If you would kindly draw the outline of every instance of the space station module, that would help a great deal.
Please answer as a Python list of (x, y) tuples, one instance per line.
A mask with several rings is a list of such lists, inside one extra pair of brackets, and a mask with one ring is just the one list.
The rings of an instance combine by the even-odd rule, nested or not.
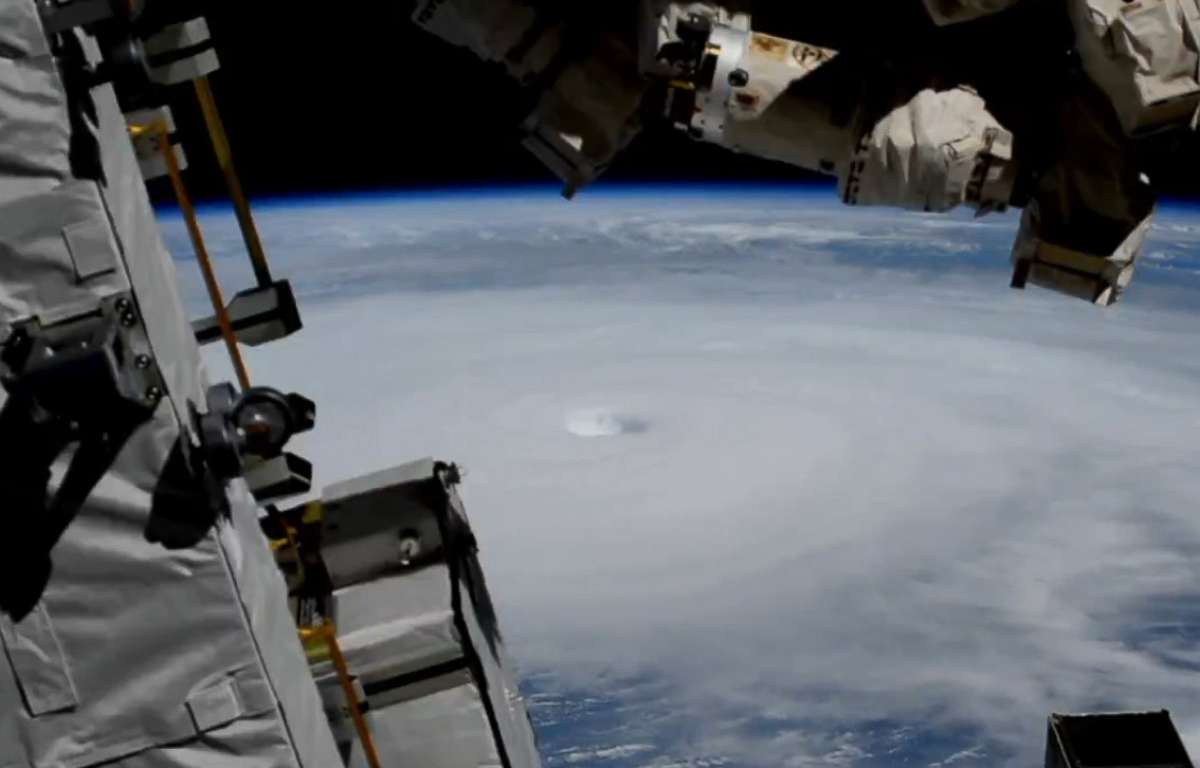
[[(639, 26), (626, 24), (627, 3), (577, 3), (567, 10), (508, 0), (424, 0), (414, 12), (415, 21), (434, 34), (503, 65), (536, 105), (524, 123), (525, 145), (564, 181), (567, 196), (596, 178), (650, 121), (665, 119), (695, 139), (836, 177), (841, 200), (852, 205), (885, 205), (939, 213), (965, 205), (981, 215), (1013, 206), (1024, 208), (1012, 255), (1014, 288), (1031, 283), (1107, 306), (1117, 301), (1128, 286), (1150, 225), (1156, 198), (1146, 151), (1195, 131), (1200, 100), (1200, 11), (1195, 0), (1041, 0), (1032, 4), (1067, 17), (1074, 34), (1061, 51), (1064, 72), (1042, 73), (1063, 83), (1053, 108), (1018, 134), (1001, 122), (952, 60), (915, 51), (911, 58), (941, 62), (942, 71), (927, 72), (928, 67), (860, 66), (864, 57), (755, 31), (748, 3), (641, 1)], [(1012, 12), (1019, 0), (924, 0), (926, 13), (938, 26), (958, 25)], [(1033, 85), (1020, 77), (1002, 77), (1006, 61), (996, 61), (1003, 99), (1018, 104)], [(864, 18), (872, 17), (874, 3), (860, 2)], [(1029, 42), (1013, 39), (1011, 56)], [(798, 4), (793, 15), (802, 21), (807, 11)]]
[[(396, 766), (533, 768), (540, 764), (532, 727), (504, 649), (452, 464), (423, 460), (337, 485), (305, 503), (286, 503), (311, 489), (312, 465), (285, 449), (291, 436), (313, 427), (317, 406), (299, 394), (252, 384), (241, 351), (299, 331), (300, 313), (288, 282), (273, 278), (237, 176), (207, 76), (219, 65), (206, 24), (193, 3), (0, 1), (0, 512), (0, 768), (237, 768), (316, 768)], [(194, 90), (238, 214), (257, 282), (225, 304), (181, 175), (188, 162), (163, 96), (168, 88)], [(209, 289), (215, 315), (193, 321), (184, 310), (171, 255), (164, 246), (144, 182), (169, 176)], [(211, 381), (202, 363), (200, 344), (221, 341), (229, 347), (239, 386)]]

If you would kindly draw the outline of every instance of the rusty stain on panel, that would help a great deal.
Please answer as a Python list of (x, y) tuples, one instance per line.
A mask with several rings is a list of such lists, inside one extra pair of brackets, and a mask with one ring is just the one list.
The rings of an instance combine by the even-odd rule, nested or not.
[(735, 100), (739, 106), (748, 109), (754, 109), (758, 104), (761, 98), (758, 94), (751, 92), (738, 92), (735, 96)]
[(783, 59), (786, 55), (789, 44), (789, 41), (763, 34), (754, 34), (752, 38), (752, 46), (759, 52), (768, 56)]

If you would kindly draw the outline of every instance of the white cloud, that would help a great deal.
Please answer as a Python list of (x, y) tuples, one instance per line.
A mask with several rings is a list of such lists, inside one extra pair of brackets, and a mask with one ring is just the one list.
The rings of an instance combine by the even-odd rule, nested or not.
[(958, 751), (944, 759), (930, 764), (930, 768), (940, 768), (965, 761), (974, 761), (986, 759), (987, 755), (985, 751), (980, 747), (972, 747), (968, 749)]
[(560, 756), (562, 761), (567, 764), (576, 764), (583, 763), (594, 764), (598, 761), (602, 762), (631, 757), (654, 750), (653, 745), (643, 744), (629, 744), (592, 750), (575, 750), (566, 752)]
[[(463, 204), (489, 220), (487, 241), (454, 239), (450, 228), (391, 249), (372, 227), (420, 218), (401, 209), (362, 222), (378, 254), (338, 272), (350, 254), (301, 252), (294, 259), (317, 275), (340, 274), (342, 298), (309, 303), (303, 335), (249, 355), (259, 380), (304, 391), (320, 402), (319, 431), (302, 447), (327, 482), (427, 454), (461, 461), (469, 471), (464, 492), (510, 643), (522, 665), (586, 687), (609, 674), (651, 674), (664, 682), (675, 716), (703, 725), (681, 753), (757, 765), (854, 765), (877, 751), (856, 730), (865, 720), (970, 734), (941, 764), (969, 764), (973, 745), (998, 745), (990, 764), (1027, 764), (1040, 753), (1047, 713), (1100, 706), (1170, 707), (1187, 734), (1200, 729), (1193, 675), (1200, 608), (1200, 443), (1200, 348), (1194, 316), (1132, 305), (1108, 312), (1038, 292), (1014, 293), (1005, 288), (1006, 230), (972, 243), (1000, 265), (995, 273), (864, 270), (829, 255), (876, 236), (902, 240), (906, 218), (799, 205), (763, 245), (762, 261), (722, 262), (702, 250), (714, 237), (731, 248), (752, 248), (754, 203), (650, 211), (587, 201), (575, 209)], [(419, 278), (432, 270), (472, 277), (429, 292)], [(542, 244), (519, 253), (513, 240), (524, 215)], [(746, 725), (751, 716), (777, 717), (780, 725), (762, 733)], [(262, 218), (269, 239), (296, 223), (277, 224), (274, 211)], [(698, 231), (680, 221), (695, 214), (710, 222)], [(497, 283), (498, 266), (524, 279)], [(788, 237), (788, 259), (770, 260)], [(338, 214), (352, 228), (354, 209)]]

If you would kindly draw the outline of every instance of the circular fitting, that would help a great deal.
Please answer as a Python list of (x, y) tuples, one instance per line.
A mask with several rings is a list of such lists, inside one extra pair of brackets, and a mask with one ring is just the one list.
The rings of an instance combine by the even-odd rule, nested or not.
[(399, 536), (398, 551), (401, 564), (407, 566), (420, 556), (422, 548), (419, 534), (415, 531), (411, 529), (405, 529), (400, 532)]
[(286, 396), (275, 390), (265, 387), (253, 387), (244, 392), (232, 411), (232, 419), (243, 439), (245, 452), (263, 457), (270, 457), (278, 454), (296, 431), (296, 417)]

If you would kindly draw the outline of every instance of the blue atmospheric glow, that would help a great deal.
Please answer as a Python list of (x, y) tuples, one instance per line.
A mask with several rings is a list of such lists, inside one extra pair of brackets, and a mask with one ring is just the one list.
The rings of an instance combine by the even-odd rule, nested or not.
[[(252, 203), (255, 209), (265, 209), (337, 205), (394, 204), (446, 201), (498, 201), (516, 199), (562, 201), (561, 186), (549, 183), (532, 183), (497, 186), (489, 185), (342, 191), (254, 197)], [(659, 198), (665, 195), (687, 198), (710, 198), (736, 195), (741, 198), (785, 195), (794, 197), (833, 194), (836, 188), (832, 183), (756, 182), (687, 182), (675, 183), (663, 182), (645, 183), (601, 181), (579, 192), (576, 200), (595, 199), (630, 199)], [(203, 213), (219, 213), (232, 210), (232, 204), (226, 199), (195, 201), (197, 211)], [(156, 204), (156, 212), (164, 215), (176, 213), (179, 209), (172, 202)]]

